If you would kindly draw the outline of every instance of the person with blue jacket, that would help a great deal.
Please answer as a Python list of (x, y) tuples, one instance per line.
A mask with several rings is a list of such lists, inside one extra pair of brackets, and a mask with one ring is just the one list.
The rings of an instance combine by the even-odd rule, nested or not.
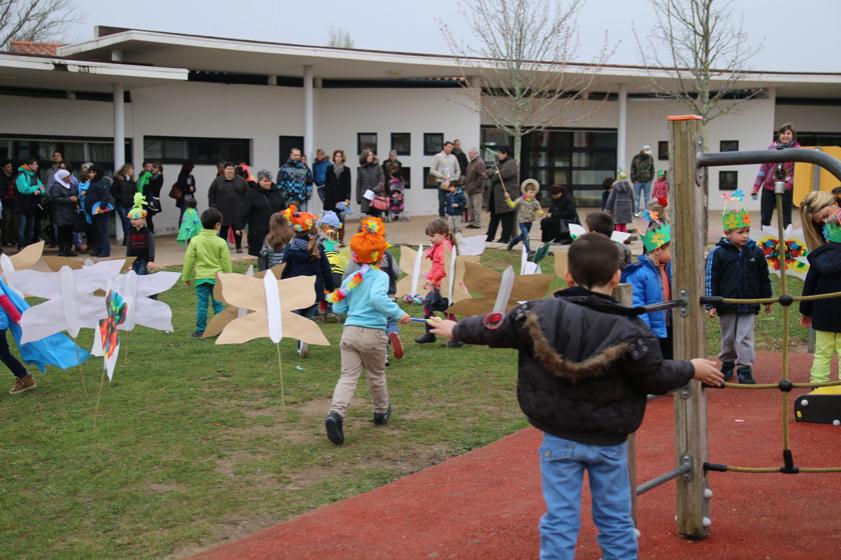
[[(634, 307), (669, 301), (671, 297), (671, 232), (669, 224), (663, 223), (657, 227), (648, 230), (642, 240), (647, 253), (638, 257), (638, 261), (627, 266), (622, 273), (621, 282), (631, 284), (633, 293), (633, 303)], [(663, 357), (669, 360), (673, 358), (671, 315), (670, 311), (657, 311), (640, 315), (641, 320), (648, 326), (658, 339)]]
[(386, 356), (388, 337), (386, 333), (387, 321), (392, 320), (408, 323), (410, 318), (389, 296), (389, 275), (378, 267), (387, 249), (384, 224), (380, 218), (368, 217), (362, 219), (359, 233), (353, 236), (350, 243), (353, 259), (362, 267), (343, 281), (341, 287), (327, 296), (327, 300), (336, 314), (346, 315), (340, 346), (341, 350), (341, 375), (334, 391), (330, 411), (324, 422), (328, 439), (337, 446), (344, 443), (343, 419), (354, 394), (361, 371), (364, 367), (373, 406), (373, 420), (376, 425), (386, 424), (392, 411), (389, 400), (385, 374)]
[(289, 158), (285, 164), (279, 169), (276, 183), (288, 204), (295, 204), (298, 209), (305, 212), (307, 210), (312, 191), (313, 177), (309, 168), (302, 160), (302, 154), (300, 148), (292, 148), (289, 154)]
[[(771, 297), (772, 293), (767, 262), (763, 251), (750, 237), (750, 215), (745, 209), (725, 210), (723, 214), (724, 236), (708, 254), (705, 269), (705, 292), (707, 296), (718, 296), (728, 298), (751, 299)], [(736, 370), (740, 384), (755, 384), (751, 371), (755, 358), (755, 343), (754, 338), (755, 316), (760, 310), (760, 305), (756, 304), (721, 304), (708, 307), (709, 317), (719, 317), (721, 332), (721, 368), (725, 381), (729, 381)], [(771, 305), (765, 305), (766, 314), (771, 312)]]
[[(319, 148), (316, 153), (312, 168), (312, 176), (316, 189), (317, 194), (324, 205), (326, 192), (327, 174), (333, 164), (328, 157), (324, 150)], [(325, 208), (325, 210), (333, 210), (333, 208)]]
[(38, 205), (40, 198), (44, 195), (46, 190), (38, 175), (39, 163), (37, 157), (29, 157), (18, 169), (18, 175), (15, 182), (18, 194), (16, 209), (18, 213), (18, 251), (32, 243), (34, 234), (35, 222), (38, 211)]

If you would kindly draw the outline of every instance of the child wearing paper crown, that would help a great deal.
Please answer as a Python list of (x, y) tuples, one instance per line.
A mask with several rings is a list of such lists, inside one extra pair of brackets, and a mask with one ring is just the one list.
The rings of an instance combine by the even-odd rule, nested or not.
[[(649, 229), (643, 237), (643, 243), (646, 253), (640, 256), (637, 262), (629, 265), (622, 271), (621, 281), (633, 285), (633, 306), (639, 306), (663, 302), (671, 300), (671, 232), (669, 224), (663, 223), (653, 229)], [(673, 359), (671, 315), (671, 311), (657, 311), (639, 316), (649, 327), (659, 340), (662, 354), (665, 359)]]
[(340, 252), (339, 236), (340, 231), (344, 226), (334, 211), (326, 211), (318, 220), (317, 224), (319, 231), (319, 242), (325, 253), (330, 264), (335, 286), (341, 285), (347, 264), (347, 257)]
[[(320, 302), (324, 299), (324, 291), (333, 291), (335, 285), (329, 262), (323, 249), (318, 242), (318, 235), (315, 216), (306, 212), (299, 212), (294, 203), (282, 212), (287, 221), (291, 225), (294, 236), (284, 250), (283, 260), (286, 264), (282, 274), (282, 278), (290, 278), (300, 276), (314, 276), (316, 301), (313, 305), (306, 309), (294, 311), (311, 320), (318, 311)], [(308, 344), (298, 341), (298, 353), (301, 358), (306, 358), (308, 354)]]
[[(836, 351), (841, 351), (841, 299), (818, 300), (820, 301), (804, 301), (800, 303), (801, 322), (803, 326), (814, 328), (816, 335), (816, 344), (812, 367), (810, 373), (810, 382), (815, 384), (829, 382), (832, 359)], [(824, 225), (823, 235), (827, 242), (810, 253), (807, 257), (810, 265), (804, 284), (802, 295), (807, 296), (841, 291), (841, 225), (832, 220)]]
[(155, 237), (148, 229), (146, 222), (147, 211), (143, 207), (146, 198), (140, 193), (135, 193), (132, 208), (128, 211), (127, 215), (132, 227), (128, 235), (126, 251), (126, 257), (136, 257), (131, 267), (137, 275), (145, 275), (154, 268), (155, 252)]
[[(446, 268), (448, 263), (444, 262), (445, 249), (453, 250), (449, 226), (443, 219), (439, 218), (429, 223), (426, 228), (425, 233), (429, 237), (430, 247), (425, 254), (425, 258), (432, 260), (432, 266), (426, 276), (426, 282), (423, 288), (428, 291), (423, 301), (424, 317), (428, 319), (433, 316), (435, 311), (445, 312), (450, 304), (447, 298), (442, 296), (440, 291), (442, 282), (447, 276)], [(430, 331), (429, 325), (425, 324), (426, 331), (424, 335), (415, 339), (417, 344), (435, 343), (436, 337)], [(463, 346), (460, 342), (450, 341), (447, 346), (454, 348)], [(448, 318), (453, 319), (453, 315), (449, 313)]]
[(341, 375), (334, 391), (330, 411), (324, 422), (328, 439), (337, 446), (344, 443), (343, 419), (354, 393), (362, 369), (364, 368), (369, 389), (373, 402), (373, 420), (376, 425), (386, 424), (392, 411), (389, 399), (385, 374), (386, 350), (388, 339), (386, 332), (386, 323), (390, 319), (408, 323), (411, 318), (388, 296), (389, 278), (377, 265), (381, 260), (387, 248), (384, 224), (379, 218), (367, 217), (362, 219), (360, 232), (354, 235), (350, 242), (352, 259), (362, 266), (359, 270), (344, 280), (339, 288), (327, 296), (335, 313), (346, 315), (341, 341)]
[[(724, 235), (707, 255), (705, 271), (705, 295), (742, 299), (769, 298), (772, 294), (767, 262), (763, 251), (750, 237), (750, 213), (742, 207), (743, 193), (738, 190), (729, 195), (724, 194), (725, 208), (722, 215)], [(721, 334), (721, 352), (719, 356), (725, 381), (731, 380), (735, 370), (740, 384), (755, 384), (751, 371), (755, 358), (755, 342), (754, 338), (755, 316), (760, 310), (760, 304), (720, 304), (716, 306), (708, 306), (709, 317), (719, 317)], [(766, 314), (771, 312), (771, 305), (765, 305)]]

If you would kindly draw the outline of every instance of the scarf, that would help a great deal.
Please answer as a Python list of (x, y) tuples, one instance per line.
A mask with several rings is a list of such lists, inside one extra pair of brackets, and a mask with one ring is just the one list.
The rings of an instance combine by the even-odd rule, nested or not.
[(779, 150), (790, 148), (792, 147), (792, 145), (797, 141), (793, 139), (793, 140), (789, 142), (784, 144), (782, 143), (776, 143), (776, 149)]
[(340, 164), (334, 164), (333, 166), (333, 170), (337, 178), (340, 177), (344, 170), (344, 164), (338, 165)]
[(325, 298), (327, 302), (332, 304), (337, 303), (345, 299), (350, 292), (361, 284), (364, 276), (372, 266), (365, 264), (344, 283), (341, 287), (326, 295)]

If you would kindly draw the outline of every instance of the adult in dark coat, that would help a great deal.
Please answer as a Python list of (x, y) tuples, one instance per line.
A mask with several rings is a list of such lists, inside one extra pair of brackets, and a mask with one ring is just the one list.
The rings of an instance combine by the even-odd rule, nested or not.
[(99, 257), (110, 257), (109, 222), (113, 213), (113, 206), (111, 202), (111, 182), (109, 178), (105, 177), (102, 168), (94, 163), (89, 169), (91, 176), (90, 184), (85, 197), (85, 211), (92, 216), (92, 227), (94, 235), (94, 248), (90, 256)]
[(13, 246), (16, 242), (17, 223), (16, 216), (15, 201), (17, 197), (17, 191), (15, 183), (16, 174), (11, 160), (7, 158), (0, 163), (0, 195), (3, 204), (2, 219), (2, 245), (7, 246)]
[(72, 183), (70, 173), (66, 170), (60, 169), (53, 176), (53, 181), (47, 190), (51, 202), (50, 206), (52, 223), (58, 228), (59, 256), (75, 256), (76, 254), (73, 250), (73, 232), (76, 212), (78, 205), (78, 189), (74, 180)]
[(126, 163), (114, 174), (111, 190), (111, 194), (115, 201), (115, 210), (122, 226), (123, 236), (123, 245), (126, 245), (131, 229), (130, 221), (127, 216), (128, 212), (133, 205), (134, 195), (138, 192), (137, 185), (133, 178), (134, 172), (133, 164)]
[(388, 179), (392, 173), (397, 177), (401, 177), (402, 164), (399, 159), (397, 159), (397, 150), (390, 150), (388, 159), (383, 162), (382, 166), (385, 178)]
[(152, 162), (152, 176), (144, 190), (143, 194), (146, 199), (147, 207), (147, 214), (146, 221), (149, 232), (154, 233), (153, 216), (161, 211), (160, 196), (164, 181), (162, 164), (159, 162)]
[(178, 223), (180, 227), (184, 212), (186, 211), (188, 201), (195, 197), (196, 187), (195, 179), (192, 173), (194, 166), (193, 162), (189, 161), (183, 163), (175, 184), (180, 188), (181, 195), (176, 201), (176, 206), (180, 211)]
[(336, 211), (336, 205), (341, 202), (351, 199), (351, 172), (349, 167), (345, 165), (345, 155), (343, 150), (335, 150), (333, 154), (333, 165), (327, 170), (326, 179), (326, 187), (324, 205), (324, 210), (327, 211), (331, 210), (336, 212), (340, 219), (344, 219), (343, 213)]
[(465, 179), (470, 160), (462, 149), (461, 143), (459, 139), (453, 139), (453, 155), (455, 155), (460, 167), (460, 177), (463, 184), (464, 179)]
[[(241, 203), (247, 190), (247, 186), (243, 178), (236, 175), (234, 163), (225, 163), (223, 175), (214, 179), (209, 189), (209, 206), (222, 212), (223, 218), (219, 234), (223, 239), (227, 239), (230, 230), (236, 230), (236, 225), (239, 218)], [(235, 242), (237, 254), (242, 252), (241, 245), (242, 239), (241, 232), (234, 231)]]
[(520, 196), (519, 183), (519, 166), (511, 155), (511, 148), (507, 146), (501, 146), (498, 153), (498, 162), (494, 169), (488, 171), (490, 182), (489, 187), (488, 208), (490, 212), (490, 220), (486, 240), (492, 243), (496, 234), (497, 228), (501, 223), (502, 229), (498, 243), (508, 243), (513, 232), (515, 217), (515, 209), (508, 206), (504, 194), (507, 190), (511, 201), (515, 200)]
[(577, 209), (574, 197), (563, 186), (553, 185), (550, 190), (549, 215), (541, 220), (542, 242), (559, 242), (565, 244), (571, 243), (572, 239), (569, 232), (569, 223), (580, 224)]
[(287, 205), (283, 195), (272, 181), (271, 174), (268, 170), (262, 170), (257, 173), (258, 187), (248, 189), (241, 203), (237, 226), (240, 235), (243, 228), (248, 228), (248, 254), (259, 257), (264, 241), (269, 231), (269, 222), (271, 215), (285, 209)]
[(385, 196), (385, 180), (383, 170), (378, 164), (376, 156), (370, 149), (365, 149), (362, 153), (359, 160), (360, 166), (357, 171), (356, 194), (356, 201), (360, 208), (362, 213), (374, 216), (380, 216), (382, 212), (372, 206), (370, 201), (363, 196), (366, 191), (371, 190), (378, 196)]

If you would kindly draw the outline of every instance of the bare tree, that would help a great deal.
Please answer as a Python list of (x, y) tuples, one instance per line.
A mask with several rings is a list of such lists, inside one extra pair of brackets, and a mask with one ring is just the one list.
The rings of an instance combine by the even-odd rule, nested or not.
[[(514, 139), (514, 157), (519, 160), (523, 137), (531, 132), (545, 129), (548, 124), (564, 121), (564, 105), (586, 97), (586, 92), (599, 66), (607, 58), (607, 47), (603, 47), (599, 62), (586, 72), (568, 73), (568, 61), (574, 59), (578, 47), (576, 18), (583, 0), (465, 0), (461, 5), (461, 12), (469, 31), (457, 33), (442, 20), (438, 20), (442, 33), (464, 76), (472, 80), (480, 80), (479, 84), (464, 82), (465, 87), (479, 86), (479, 98), (472, 101), (485, 117)], [(470, 39), (475, 39), (476, 45), (470, 45)]]
[(67, 25), (79, 20), (74, 0), (0, 0), (0, 50), (9, 50), (10, 44), (13, 40), (28, 40), (33, 41), (56, 40), (61, 38)]
[[(635, 28), (634, 33), (641, 57), (657, 90), (661, 95), (681, 102), (692, 112), (703, 117), (703, 129), (716, 118), (730, 113), (743, 102), (761, 93), (758, 89), (745, 90), (741, 85), (745, 78), (749, 62), (759, 49), (749, 45), (741, 17), (735, 18), (730, 0), (651, 0), (656, 19), (654, 26), (646, 31), (649, 40), (643, 42)], [(663, 76), (663, 70), (667, 70), (671, 77)]]
[(329, 31), (329, 37), (327, 46), (337, 48), (354, 48), (354, 41), (350, 34), (347, 30), (332, 28)]

